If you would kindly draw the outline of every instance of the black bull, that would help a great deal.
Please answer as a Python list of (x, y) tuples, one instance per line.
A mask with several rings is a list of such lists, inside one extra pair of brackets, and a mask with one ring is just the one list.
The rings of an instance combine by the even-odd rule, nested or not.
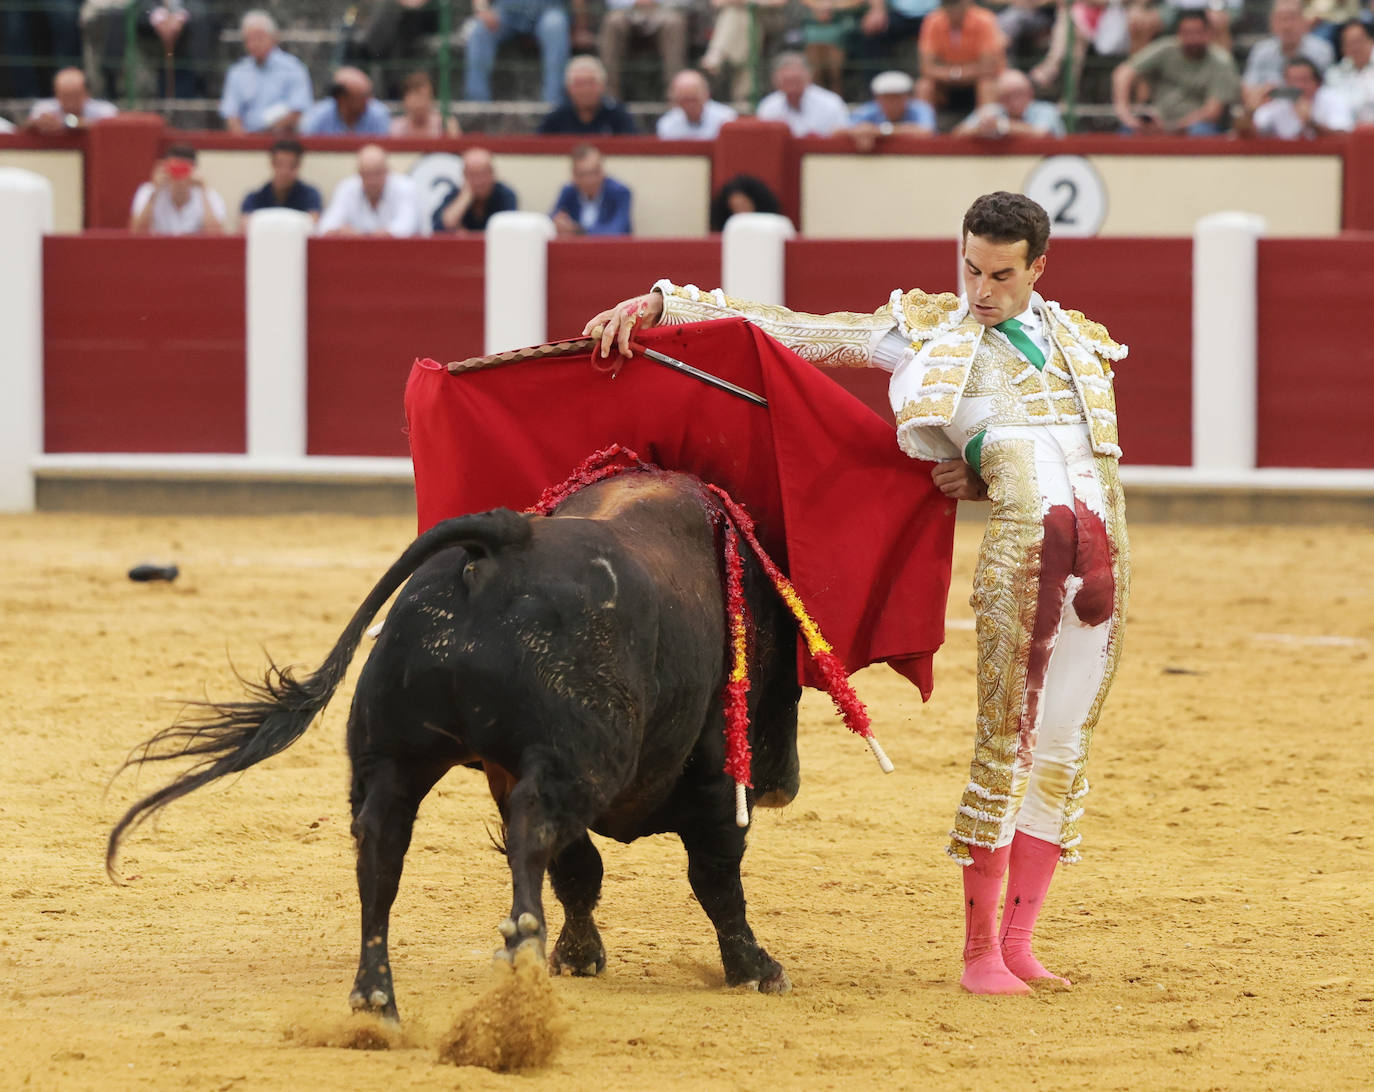
[[(589, 976), (605, 969), (605, 951), (593, 917), (604, 871), (588, 830), (626, 842), (651, 833), (676, 832), (686, 849), (690, 885), (716, 930), (727, 982), (777, 994), (791, 988), (783, 968), (759, 946), (746, 919), (740, 869), (746, 834), (735, 822), (734, 783), (724, 772), (723, 689), (730, 667), (717, 533), (719, 504), (695, 478), (638, 471), (576, 492), (548, 518), (500, 510), (443, 521), (414, 541), (368, 594), (320, 668), (302, 680), (272, 666), (262, 685), (247, 684), (251, 700), (202, 704), (198, 714), (157, 734), (128, 763), (196, 756), (201, 763), (131, 807), (110, 833), (106, 862), (111, 871), (123, 836), (160, 807), (217, 778), (246, 769), (293, 744), (330, 700), (374, 615), (408, 578), (358, 679), (347, 731), (363, 944), (350, 1004), (395, 1019), (397, 1012), (387, 945), (389, 919), (419, 803), (450, 767), (468, 765), (484, 769), (503, 822), (514, 897), (498, 954), (510, 957), (521, 944), (547, 942), (541, 888), (546, 869), (566, 920), (550, 957), (551, 968)], [(788, 803), (798, 790), (795, 625), (754, 560), (743, 550), (753, 669), (749, 703), (755, 804)]]

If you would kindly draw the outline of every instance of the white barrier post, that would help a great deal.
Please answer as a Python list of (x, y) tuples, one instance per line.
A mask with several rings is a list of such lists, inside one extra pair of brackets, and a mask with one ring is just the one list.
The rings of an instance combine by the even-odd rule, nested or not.
[(767, 213), (742, 213), (731, 216), (725, 223), (722, 238), (722, 260), (721, 287), (726, 294), (770, 305), (783, 305), (785, 296), (785, 243), (796, 235), (792, 222), (782, 215)]
[(18, 168), (0, 168), (0, 511), (31, 511), (36, 503), (32, 463), (43, 451), (43, 235), (53, 231), (53, 187), (47, 178)]
[(248, 224), (246, 249), (247, 454), (251, 458), (301, 459), (306, 453), (307, 338), (306, 329), (307, 240), (314, 226), (308, 214), (286, 209), (266, 209), (253, 213)]
[(489, 354), (544, 343), (547, 338), (547, 244), (556, 234), (550, 217), (536, 212), (498, 212), (488, 222), (485, 233), (485, 254), (484, 351)]
[(1195, 226), (1193, 256), (1192, 433), (1192, 466), (1201, 471), (1251, 471), (1256, 465), (1257, 370), (1257, 242), (1267, 229), (1263, 218), (1249, 213), (1223, 212), (1202, 217)]

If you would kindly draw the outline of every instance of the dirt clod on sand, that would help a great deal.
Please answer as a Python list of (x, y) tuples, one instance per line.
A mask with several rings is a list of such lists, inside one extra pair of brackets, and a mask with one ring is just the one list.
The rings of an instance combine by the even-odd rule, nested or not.
[(460, 1066), (479, 1066), (501, 1072), (540, 1068), (552, 1061), (567, 1029), (546, 965), (533, 943), (517, 950), (513, 964), (501, 959), (493, 961), (493, 985), (466, 1010), (460, 1014), (439, 1046), (439, 1060)]
[(326, 1047), (370, 1051), (408, 1049), (416, 1045), (411, 1035), (399, 1026), (370, 1013), (355, 1013), (336, 1019), (300, 1019), (286, 1030), (286, 1038), (299, 1046)]

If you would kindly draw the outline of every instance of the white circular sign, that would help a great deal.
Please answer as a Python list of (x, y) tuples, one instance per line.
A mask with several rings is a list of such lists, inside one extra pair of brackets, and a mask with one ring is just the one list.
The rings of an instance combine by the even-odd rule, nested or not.
[(1044, 158), (1029, 172), (1022, 191), (1045, 208), (1050, 218), (1052, 236), (1096, 236), (1106, 216), (1107, 206), (1106, 187), (1099, 173), (1087, 158), (1075, 155), (1059, 155)]
[(416, 186), (421, 206), (422, 224), (422, 234), (431, 234), (433, 216), (448, 200), (459, 192), (463, 183), (463, 161), (461, 157), (450, 153), (432, 153), (418, 158), (410, 169), (409, 174)]

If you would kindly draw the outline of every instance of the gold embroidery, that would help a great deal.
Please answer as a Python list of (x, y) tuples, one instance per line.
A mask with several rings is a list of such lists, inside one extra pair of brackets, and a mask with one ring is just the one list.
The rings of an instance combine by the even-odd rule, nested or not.
[(1075, 310), (1063, 309), (1062, 313), (1069, 322), (1090, 341), (1098, 343), (1112, 350), (1120, 348), (1120, 344), (1113, 340), (1105, 326), (1087, 318), (1082, 312)]
[(949, 852), (956, 860), (968, 861), (968, 845), (994, 846), (1013, 803), (1010, 799), (1037, 596), (1025, 592), (1037, 584), (1043, 528), (1032, 444), (1024, 440), (988, 441), (982, 452), (982, 472), (988, 482), (992, 510), (978, 558), (970, 601), (976, 619), (978, 709), (970, 786), (965, 790), (952, 832)]
[(724, 297), (724, 307), (712, 292), (699, 291), (695, 299), (687, 289), (674, 287), (664, 291), (664, 310), (662, 322), (672, 324), (708, 320), (734, 315), (745, 317), (813, 365), (831, 367), (864, 367), (871, 363), (871, 351), (875, 335), (891, 328), (894, 323), (891, 306), (887, 305), (871, 313), (845, 312), (817, 315), (732, 297)]
[(924, 373), (922, 386), (928, 386), (938, 383), (962, 384), (967, 370), (966, 366), (953, 366), (946, 368), (932, 367)]
[(901, 299), (900, 304), (907, 327), (913, 334), (922, 331), (929, 331), (944, 321), (948, 314), (959, 307), (959, 298), (951, 293), (943, 293), (932, 295), (917, 289), (907, 292)]
[(938, 355), (932, 354), (932, 363), (941, 359), (954, 359), (971, 358), (974, 353), (974, 343), (970, 342), (965, 343), (939, 346)]

